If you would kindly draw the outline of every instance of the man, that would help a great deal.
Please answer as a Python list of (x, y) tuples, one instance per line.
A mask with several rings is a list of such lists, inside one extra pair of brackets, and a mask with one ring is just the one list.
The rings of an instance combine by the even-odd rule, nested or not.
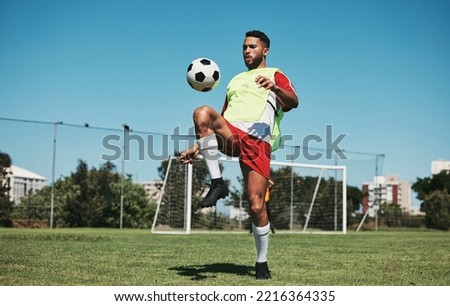
[(227, 196), (229, 191), (221, 175), (218, 158), (219, 151), (230, 156), (238, 156), (247, 191), (257, 254), (257, 258), (255, 266), (257, 279), (267, 279), (271, 277), (267, 262), (267, 256), (270, 227), (268, 216), (265, 204), (265, 194), (270, 176), (270, 164), (271, 152), (278, 147), (280, 138), (279, 125), (284, 113), (298, 106), (299, 101), (295, 90), (289, 80), (279, 69), (267, 67), (266, 60), (270, 46), (270, 40), (263, 32), (255, 30), (246, 33), (243, 45), (243, 56), (245, 64), (248, 70), (237, 75), (228, 83), (226, 99), (221, 115), (209, 106), (201, 106), (194, 111), (193, 117), (197, 138), (197, 142), (190, 148), (181, 153), (180, 161), (184, 163), (191, 163), (198, 153), (202, 154), (211, 177), (211, 187), (207, 195), (200, 203), (200, 207), (210, 207), (215, 205), (218, 200)]

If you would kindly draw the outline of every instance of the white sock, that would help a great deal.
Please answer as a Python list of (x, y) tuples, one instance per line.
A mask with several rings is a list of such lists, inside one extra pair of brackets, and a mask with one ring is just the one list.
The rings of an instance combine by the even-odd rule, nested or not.
[(219, 163), (219, 155), (218, 144), (217, 139), (215, 133), (204, 137), (197, 140), (198, 146), (199, 144), (200, 152), (204, 159), (212, 180), (213, 179), (220, 178), (221, 176), (220, 168)]
[(266, 262), (267, 260), (268, 248), (269, 237), (270, 227), (270, 223), (263, 227), (258, 227), (253, 223), (252, 222), (252, 227), (253, 233), (255, 240), (255, 244), (256, 248), (257, 256), (256, 262), (261, 263)]

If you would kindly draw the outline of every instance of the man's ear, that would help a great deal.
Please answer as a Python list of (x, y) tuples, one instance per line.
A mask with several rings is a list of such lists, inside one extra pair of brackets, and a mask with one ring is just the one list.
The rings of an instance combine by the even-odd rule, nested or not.
[(269, 48), (264, 48), (263, 53), (264, 57), (265, 55), (266, 57), (269, 52)]

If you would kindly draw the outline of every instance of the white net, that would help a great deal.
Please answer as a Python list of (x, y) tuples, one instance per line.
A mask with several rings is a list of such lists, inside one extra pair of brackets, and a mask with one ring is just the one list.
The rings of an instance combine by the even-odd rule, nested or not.
[[(202, 160), (195, 161), (192, 166), (183, 165), (173, 157), (167, 162), (166, 173), (152, 228), (153, 233), (189, 233), (193, 231), (246, 231), (250, 229), (251, 222), (246, 195), (240, 172), (239, 164), (236, 159), (222, 158), (221, 163), (223, 176), (230, 188), (230, 196), (218, 202), (217, 207), (202, 209), (198, 206), (199, 201), (205, 196), (209, 188), (206, 184), (208, 173)], [(283, 162), (271, 162), (271, 178), (275, 184), (271, 189), (268, 203), (269, 217), (275, 231), (304, 232), (327, 232), (346, 233), (347, 212), (346, 207), (346, 166), (312, 165)]]

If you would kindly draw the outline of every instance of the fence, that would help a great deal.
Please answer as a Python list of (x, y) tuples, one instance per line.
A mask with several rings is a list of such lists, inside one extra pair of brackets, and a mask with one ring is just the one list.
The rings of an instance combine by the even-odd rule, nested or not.
[[(86, 161), (89, 167), (98, 167), (107, 161), (113, 162), (117, 171), (131, 177), (134, 182), (139, 182), (160, 179), (158, 169), (162, 162), (193, 143), (194, 139), (192, 128), (187, 136), (177, 133), (165, 134), (143, 131), (134, 131), (125, 126), (113, 128), (109, 127), (96, 127), (85, 124), (74, 124), (62, 122), (50, 122), (4, 118), (0, 118), (0, 151), (8, 154), (11, 158), (14, 165), (24, 168), (46, 178), (47, 185), (75, 171), (79, 159)], [(364, 181), (372, 181), (373, 177), (382, 173), (384, 155), (343, 150), (339, 151), (291, 145), (284, 145), (273, 156), (273, 160), (314, 164), (347, 166), (348, 186), (354, 186), (360, 189)]]

